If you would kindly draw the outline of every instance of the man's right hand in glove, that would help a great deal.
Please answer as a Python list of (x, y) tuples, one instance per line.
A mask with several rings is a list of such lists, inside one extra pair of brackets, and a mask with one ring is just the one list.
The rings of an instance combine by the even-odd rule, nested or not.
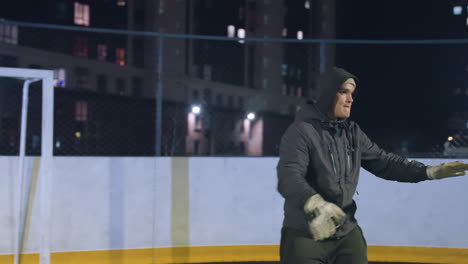
[(426, 170), (426, 173), (429, 179), (433, 180), (435, 179), (439, 179), (451, 177), (461, 176), (465, 175), (465, 171), (468, 170), (468, 164), (465, 163), (460, 161), (455, 161), (457, 162), (453, 162), (443, 163), (438, 165), (432, 166), (428, 166)]
[(309, 230), (312, 235), (313, 239), (317, 241), (326, 239), (330, 237), (336, 233), (336, 229), (343, 224), (346, 217), (346, 214), (339, 207), (332, 203), (326, 201), (322, 198), (320, 194), (315, 194), (308, 199), (305, 204), (304, 209), (305, 213), (309, 215), (313, 215), (312, 221), (309, 221)]

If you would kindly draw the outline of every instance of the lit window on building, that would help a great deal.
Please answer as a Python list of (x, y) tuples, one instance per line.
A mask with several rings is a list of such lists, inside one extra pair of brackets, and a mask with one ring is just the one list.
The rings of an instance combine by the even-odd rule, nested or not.
[(76, 101), (75, 104), (75, 120), (78, 121), (87, 121), (88, 107), (88, 102), (86, 101), (80, 100), (82, 101)]
[(74, 47), (74, 53), (72, 53), (76, 56), (83, 57), (88, 57), (88, 39), (85, 37), (77, 37), (75, 38)]
[(235, 26), (233, 25), (228, 25), (227, 28), (227, 36), (230, 37), (235, 37)]
[(89, 26), (90, 24), (90, 9), (89, 5), (80, 3), (79, 2), (75, 2), (74, 5), (74, 23), (77, 25), (85, 26)]
[(54, 87), (65, 87), (66, 83), (66, 72), (64, 68), (60, 68), (58, 69), (54, 69)]
[(105, 61), (107, 58), (107, 45), (102, 44), (98, 44), (97, 47), (97, 59), (100, 61)]
[(282, 31), (282, 36), (285, 37), (287, 36), (287, 28), (283, 28)]
[(124, 0), (117, 0), (116, 4), (118, 5), (116, 6), (122, 7), (126, 6), (126, 1)]
[(304, 4), (304, 6), (306, 9), (310, 9), (310, 4), (309, 0), (306, 0)]
[(297, 34), (297, 39), (302, 40), (303, 38), (303, 31), (298, 31)]
[(121, 66), (125, 66), (125, 49), (123, 48), (117, 48), (116, 51), (116, 63)]
[(453, 9), (453, 14), (456, 15), (461, 15), (462, 13), (462, 7), (460, 6), (454, 6)]
[(15, 44), (19, 43), (18, 42), (18, 29), (17, 25), (10, 25), (0, 24), (0, 43)]
[[(237, 37), (240, 38), (245, 38), (246, 32), (245, 34), (245, 29), (241, 28), (239, 28), (237, 32)], [(239, 40), (239, 43), (243, 43), (246, 41), (242, 40)]]

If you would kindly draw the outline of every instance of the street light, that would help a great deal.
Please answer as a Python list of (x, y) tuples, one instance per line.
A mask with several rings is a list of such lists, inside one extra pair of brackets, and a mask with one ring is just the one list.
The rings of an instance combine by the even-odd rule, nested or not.
[(197, 114), (198, 114), (202, 111), (201, 110), (200, 106), (192, 106), (192, 111), (191, 109), (192, 113)]
[(248, 119), (251, 120), (255, 119), (255, 114), (252, 112), (250, 112), (247, 116)]

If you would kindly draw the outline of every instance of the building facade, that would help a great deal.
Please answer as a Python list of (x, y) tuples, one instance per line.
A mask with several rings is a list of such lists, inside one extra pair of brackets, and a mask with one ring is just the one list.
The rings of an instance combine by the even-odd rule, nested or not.
[[(125, 0), (79, 1), (50, 0), (44, 1), (19, 0), (11, 10), (3, 9), (0, 16), (8, 20), (76, 26), (81, 27), (83, 31), (36, 28), (5, 24), (0, 26), (0, 65), (12, 67), (54, 69), (56, 73), (56, 85), (63, 104), (58, 106), (56, 122), (62, 124), (56, 131), (56, 153), (66, 155), (153, 155), (155, 150), (156, 89), (161, 88), (163, 92), (163, 103), (161, 150), (163, 155), (275, 155), (281, 134), (291, 121), (298, 103), (309, 93), (324, 62), (332, 64), (334, 48), (315, 45), (262, 41), (245, 41), (241, 38), (331, 38), (334, 33), (334, 1), (302, 1), (240, 0), (231, 1), (195, 0), (129, 1)], [(138, 33), (142, 31), (211, 36), (225, 36), (228, 40), (195, 39), (178, 37), (157, 38)], [(96, 32), (93, 28), (132, 30), (133, 34), (115, 34)], [(26, 4), (37, 12), (14, 13)], [(265, 129), (280, 124), (275, 133)], [(193, 106), (201, 109), (197, 114), (192, 111)]]

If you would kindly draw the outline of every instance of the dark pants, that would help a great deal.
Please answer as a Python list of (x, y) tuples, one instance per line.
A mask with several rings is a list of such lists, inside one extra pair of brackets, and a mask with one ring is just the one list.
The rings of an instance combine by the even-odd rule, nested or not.
[(368, 264), (367, 253), (367, 245), (360, 227), (356, 226), (351, 232), (344, 237), (336, 240), (315, 241), (309, 237), (307, 237), (294, 230), (286, 228), (282, 228), (280, 248), (280, 264), (340, 264), (344, 263), (351, 264)]

